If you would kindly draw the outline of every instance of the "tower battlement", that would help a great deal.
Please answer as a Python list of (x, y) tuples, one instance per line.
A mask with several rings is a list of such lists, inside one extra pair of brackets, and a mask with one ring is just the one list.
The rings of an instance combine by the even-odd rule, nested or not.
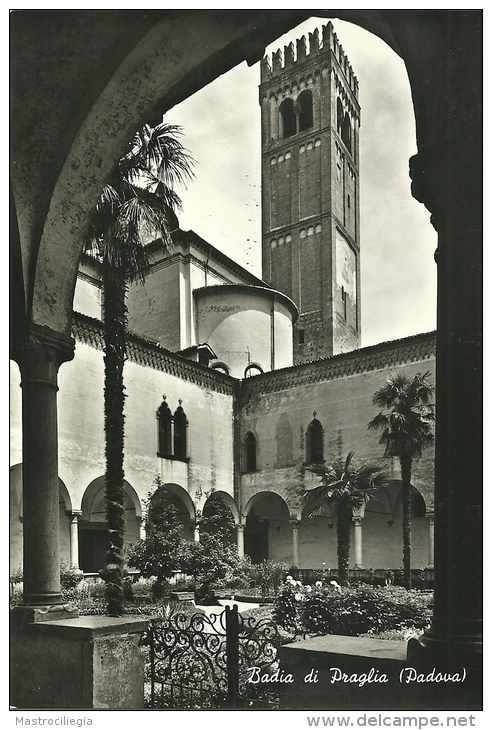
[(273, 52), (272, 57), (266, 56), (261, 60), (261, 84), (275, 80), (280, 74), (284, 74), (287, 70), (297, 68), (323, 56), (332, 53), (336, 61), (356, 99), (358, 99), (359, 84), (348, 59), (334, 31), (332, 23), (328, 21), (326, 25), (322, 26), (321, 37), (318, 28), (309, 33), (308, 42), (305, 36), (297, 39), (295, 45), (291, 43), (282, 49)]

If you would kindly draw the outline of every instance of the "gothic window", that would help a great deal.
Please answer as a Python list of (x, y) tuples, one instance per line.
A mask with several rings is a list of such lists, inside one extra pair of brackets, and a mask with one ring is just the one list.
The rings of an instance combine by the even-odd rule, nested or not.
[(181, 458), (186, 458), (187, 454), (187, 430), (188, 422), (184, 411), (181, 405), (181, 401), (179, 401), (179, 405), (174, 414), (174, 456)]
[(304, 131), (311, 128), (313, 125), (313, 107), (312, 92), (308, 90), (304, 90), (298, 97), (299, 119), (299, 131)]
[(323, 449), (323, 429), (321, 423), (316, 417), (316, 411), (312, 413), (314, 417), (307, 429), (306, 436), (306, 461), (311, 464), (322, 463), (324, 462)]
[(158, 423), (158, 452), (160, 456), (168, 456), (172, 455), (172, 415), (168, 405), (164, 396), (164, 399), (157, 413)]
[(246, 433), (244, 441), (243, 460), (243, 472), (253, 472), (257, 470), (257, 442), (253, 433), (249, 431)]
[(288, 98), (283, 101), (279, 108), (282, 122), (282, 137), (287, 138), (296, 134), (296, 118), (294, 108), (294, 103), (292, 99)]
[(186, 415), (179, 400), (179, 406), (173, 415), (164, 397), (163, 401), (157, 412), (158, 428), (158, 456), (162, 458), (170, 458), (187, 459), (187, 429), (188, 423)]

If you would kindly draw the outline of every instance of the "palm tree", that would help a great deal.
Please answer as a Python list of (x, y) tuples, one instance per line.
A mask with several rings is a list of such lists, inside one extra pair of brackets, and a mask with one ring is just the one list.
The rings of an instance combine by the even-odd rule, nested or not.
[[(350, 550), (350, 534), (353, 511), (359, 509), (370, 499), (374, 497), (379, 488), (387, 483), (387, 477), (379, 465), (371, 464), (365, 464), (357, 465), (353, 460), (354, 452), (350, 451), (345, 460), (337, 460), (328, 466), (315, 464), (308, 468), (320, 478), (322, 484), (308, 492), (319, 502), (325, 502), (336, 506), (337, 520), (337, 544), (338, 576), (341, 585), (348, 584), (348, 577)], [(310, 512), (311, 517), (322, 510), (322, 506)]]
[(382, 430), (379, 443), (384, 446), (384, 457), (397, 457), (400, 463), (402, 487), (403, 517), (402, 523), (403, 531), (403, 563), (404, 585), (407, 589), (411, 589), (411, 480), (413, 460), (420, 458), (424, 449), (433, 444), (434, 404), (429, 403), (435, 388), (429, 383), (430, 371), (419, 373), (412, 378), (400, 373), (391, 374), (387, 379), (386, 384), (373, 395), (373, 404), (382, 409), (368, 424), (369, 429)]
[(102, 574), (106, 582), (107, 613), (112, 616), (121, 616), (124, 610), (123, 594), (124, 488), (123, 454), (124, 444), (124, 397), (123, 369), (126, 352), (127, 311), (126, 298), (128, 283), (137, 280), (144, 281), (151, 262), (145, 246), (145, 241), (161, 237), (167, 250), (172, 246), (171, 231), (178, 224), (174, 211), (181, 207), (181, 201), (174, 188), (177, 183), (183, 183), (192, 176), (193, 161), (181, 144), (179, 127), (162, 122), (154, 128), (145, 125), (135, 134), (128, 151), (120, 160), (98, 200), (91, 221), (85, 250), (100, 261), (104, 299), (104, 388), (106, 487), (106, 511), (109, 539), (109, 545)]

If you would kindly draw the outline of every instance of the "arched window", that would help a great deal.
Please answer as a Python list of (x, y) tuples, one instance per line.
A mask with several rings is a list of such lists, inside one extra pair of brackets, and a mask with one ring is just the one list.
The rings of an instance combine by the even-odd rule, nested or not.
[(343, 106), (341, 101), (339, 97), (337, 100), (337, 131), (340, 136), (341, 136), (343, 122), (344, 116)]
[(176, 459), (187, 459), (187, 433), (188, 421), (179, 399), (179, 406), (173, 415), (166, 401), (166, 397), (163, 396), (164, 399), (157, 412), (158, 426), (158, 450), (157, 455), (162, 458)]
[(246, 367), (244, 374), (244, 378), (250, 377), (261, 374), (263, 373), (263, 369), (258, 365), (254, 364), (251, 364)]
[(298, 97), (299, 119), (299, 131), (304, 131), (311, 128), (313, 125), (313, 109), (312, 92), (308, 90), (304, 90)]
[(323, 445), (323, 429), (321, 423), (316, 417), (316, 411), (313, 414), (314, 417), (307, 429), (306, 436), (306, 462), (314, 464), (324, 462)]
[(186, 415), (181, 405), (181, 400), (179, 400), (179, 405), (174, 414), (174, 456), (181, 458), (186, 458), (187, 454), (187, 429), (188, 423)]
[(257, 443), (255, 435), (250, 431), (246, 433), (244, 441), (243, 462), (245, 472), (253, 472), (257, 470)]
[(342, 140), (350, 153), (352, 148), (352, 144), (351, 140), (352, 134), (350, 118), (348, 113), (345, 114), (343, 121), (341, 130), (341, 134)]
[(168, 456), (172, 455), (172, 415), (166, 400), (165, 395), (163, 401), (157, 412), (158, 424), (158, 452), (159, 456)]
[(283, 101), (279, 108), (282, 122), (282, 137), (287, 138), (296, 134), (296, 120), (294, 108), (294, 103), (292, 99), (288, 98)]
[(228, 367), (225, 363), (221, 362), (217, 362), (212, 365), (212, 369), (213, 369), (228, 375), (229, 371)]

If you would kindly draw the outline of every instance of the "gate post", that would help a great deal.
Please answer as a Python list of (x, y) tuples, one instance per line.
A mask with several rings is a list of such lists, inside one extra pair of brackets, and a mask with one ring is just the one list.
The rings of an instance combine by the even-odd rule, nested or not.
[(238, 608), (235, 603), (232, 607), (226, 606), (225, 608), (227, 669), (228, 679), (227, 702), (228, 708), (234, 709), (239, 695), (239, 631)]

